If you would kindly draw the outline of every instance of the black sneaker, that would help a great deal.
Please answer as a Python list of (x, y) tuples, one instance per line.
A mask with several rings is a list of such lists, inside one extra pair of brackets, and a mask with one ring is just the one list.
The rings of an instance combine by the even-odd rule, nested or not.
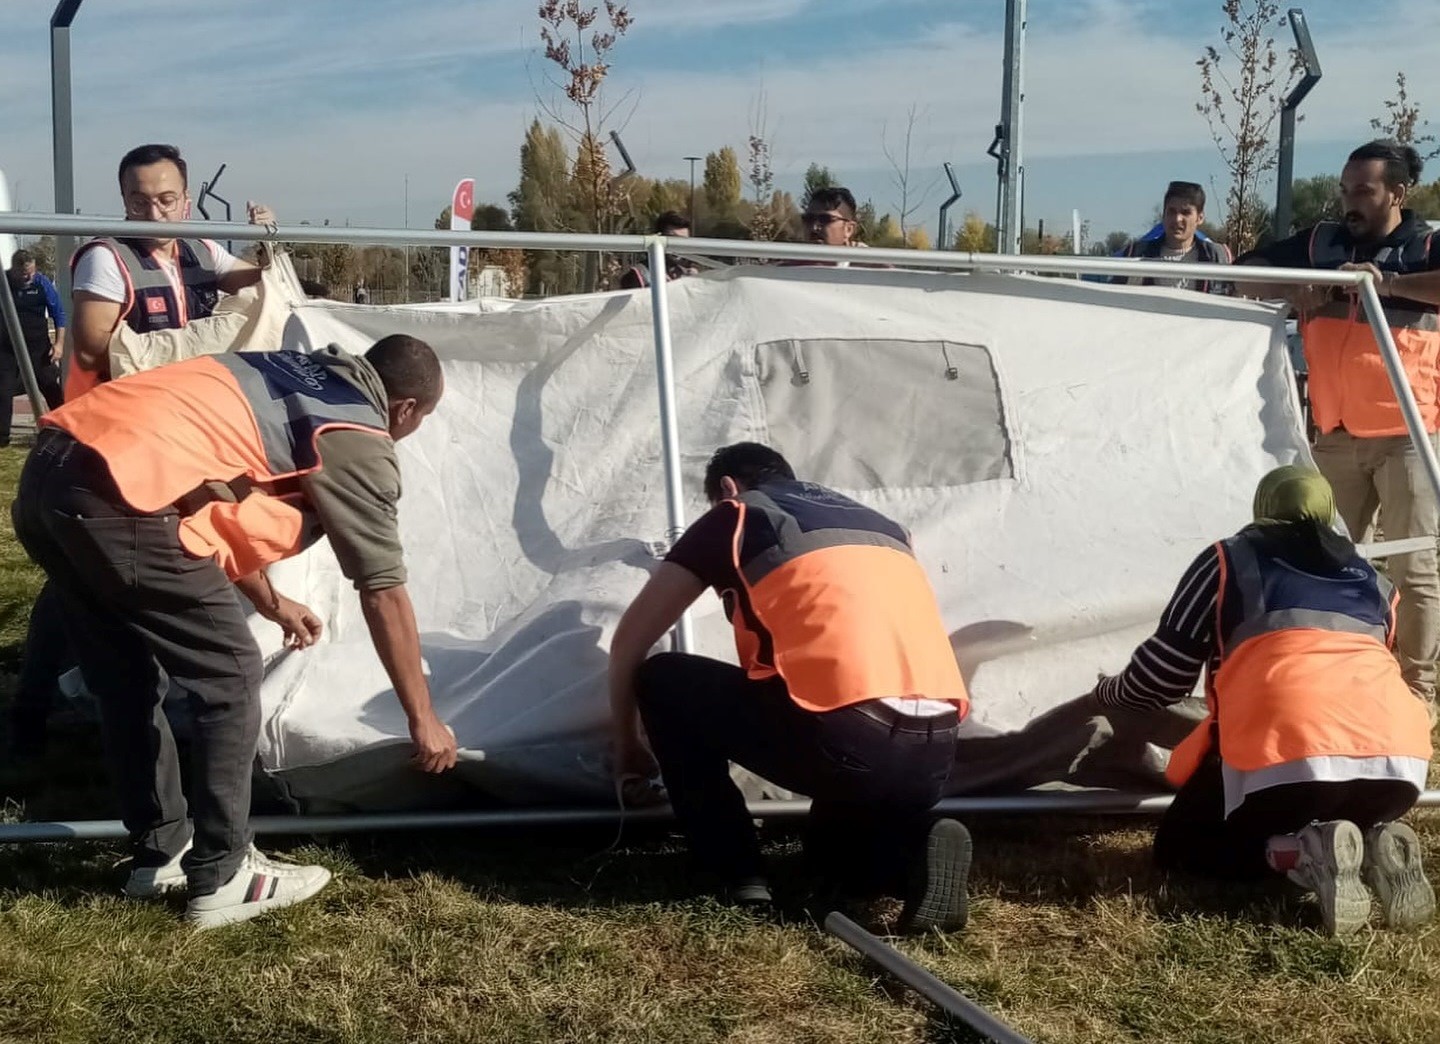
[(922, 856), (916, 860), (904, 906), (898, 925), (901, 932), (934, 930), (951, 931), (962, 929), (968, 921), (967, 881), (972, 857), (972, 839), (964, 825), (952, 819), (940, 819), (933, 824), (926, 838)]

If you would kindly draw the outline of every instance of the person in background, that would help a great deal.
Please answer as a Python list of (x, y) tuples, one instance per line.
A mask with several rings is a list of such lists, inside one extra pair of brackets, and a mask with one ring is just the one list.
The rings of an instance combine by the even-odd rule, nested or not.
[[(691, 234), (691, 224), (687, 218), (675, 211), (667, 211), (658, 216), (654, 224), (654, 234), (668, 237), (689, 238)], [(648, 287), (652, 280), (648, 265), (641, 263), (630, 267), (620, 278), (620, 288), (630, 290)], [(687, 276), (698, 274), (698, 267), (686, 260), (667, 253), (667, 279), (672, 281)]]
[[(37, 270), (34, 254), (22, 248), (13, 254), (7, 275), (7, 285), (15, 303), (24, 342), (41, 395), (50, 410), (59, 406), (62, 398), (59, 363), (64, 347), (66, 332), (66, 315), (52, 281)], [(18, 361), (5, 324), (0, 323), (0, 446), (9, 445), (13, 418), (13, 399), (24, 392)], [(51, 323), (55, 327), (52, 340)]]
[[(1369, 321), (1353, 295), (1310, 285), (1240, 283), (1249, 297), (1287, 299), (1297, 312), (1307, 369), (1307, 393), (1316, 434), (1312, 452), (1316, 464), (1333, 488), (1339, 515), (1353, 539), (1362, 540), (1377, 518), (1387, 540), (1428, 537), (1425, 549), (1388, 556), (1385, 570), (1400, 592), (1396, 648), (1407, 684), (1434, 712), (1437, 658), (1440, 654), (1440, 569), (1435, 546), (1440, 524), (1436, 494), (1410, 437)], [(1373, 277), (1430, 442), (1440, 447), (1440, 298), (1440, 243), (1424, 220), (1404, 204), (1424, 165), (1413, 147), (1379, 139), (1354, 149), (1341, 172), (1342, 222), (1326, 221), (1241, 256), (1237, 264), (1368, 272)]]
[[(1203, 235), (1199, 230), (1204, 223), (1206, 197), (1203, 187), (1193, 182), (1173, 181), (1167, 186), (1162, 205), (1162, 218), (1158, 234), (1151, 233), (1130, 241), (1117, 256), (1136, 259), (1168, 261), (1177, 263), (1229, 265), (1232, 260), (1229, 248)], [(1203, 293), (1226, 293), (1230, 284), (1208, 279), (1159, 279), (1148, 277), (1116, 277), (1112, 282), (1133, 285), (1159, 285), (1193, 290)]]

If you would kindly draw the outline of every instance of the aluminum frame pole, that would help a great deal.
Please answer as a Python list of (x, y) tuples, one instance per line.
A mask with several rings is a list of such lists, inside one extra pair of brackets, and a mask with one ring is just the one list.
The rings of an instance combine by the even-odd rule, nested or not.
[(12, 346), (24, 387), (36, 420), (48, 409), (38, 389), (38, 384), (11, 290), (7, 279), (0, 275), (0, 314), (3, 318), (5, 329)]
[[(662, 456), (664, 468), (668, 532), (666, 543), (672, 547), (685, 528), (681, 459), (675, 404), (674, 368), (668, 305), (668, 286), (665, 236), (647, 236), (647, 252), (650, 275), (652, 312), (654, 331)], [(681, 615), (674, 634), (675, 651), (688, 652), (692, 649), (692, 630), (689, 612)]]
[[(249, 821), (256, 834), (277, 835), (379, 832), (408, 829), (477, 828), (528, 826), (614, 826), (623, 822), (670, 822), (674, 816), (668, 806), (623, 811), (614, 807), (562, 808), (513, 808), (441, 812), (425, 811), (331, 815), (255, 816)], [(1173, 795), (1137, 794), (1116, 791), (1028, 792), (1011, 795), (944, 798), (932, 809), (936, 814), (954, 816), (997, 815), (1031, 815), (1154, 816), (1163, 813), (1173, 801)], [(0, 844), (109, 840), (125, 839), (129, 834), (120, 820), (86, 820), (0, 823)], [(802, 818), (808, 813), (810, 802), (803, 800), (765, 800), (748, 802), (747, 813), (751, 818), (776, 821)], [(1440, 790), (1427, 790), (1420, 796), (1416, 808), (1440, 808)]]
[(1366, 273), (1360, 288), (1365, 311), (1398, 402), (1413, 445), (1425, 468), (1437, 498), (1440, 498), (1440, 463), (1426, 428), (1390, 329), (1387, 323), (1382, 303), (1374, 279)]
[[(64, 214), (73, 214), (75, 210), (72, 101), (71, 84), (70, 27), (83, 0), (60, 0), (55, 9), (50, 23), (52, 111), (53, 189), (55, 210)], [(72, 293), (70, 259), (75, 247), (75, 240), (69, 236), (61, 235), (56, 238), (56, 281), (59, 298), (68, 306)]]
[(997, 1044), (1035, 1044), (1032, 1040), (1022, 1035), (911, 959), (869, 932), (841, 913), (831, 911), (823, 921), (825, 930), (875, 964), (887, 973), (981, 1035)]

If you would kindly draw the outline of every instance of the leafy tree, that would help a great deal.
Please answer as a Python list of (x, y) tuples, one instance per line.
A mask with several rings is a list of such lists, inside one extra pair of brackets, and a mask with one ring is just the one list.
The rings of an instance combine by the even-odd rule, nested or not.
[(1408, 208), (1414, 210), (1417, 216), (1426, 220), (1440, 220), (1440, 180), (1428, 184), (1417, 186), (1407, 194), (1406, 203)]
[(808, 209), (813, 196), (819, 189), (838, 187), (840, 183), (828, 167), (815, 163), (811, 163), (805, 172), (802, 192), (799, 204), (802, 210)]
[(972, 210), (967, 212), (954, 237), (953, 249), (961, 251), (977, 253), (995, 253), (997, 238), (996, 229), (978, 213)]
[(520, 184), (508, 197), (515, 228), (526, 231), (562, 231), (570, 229), (570, 158), (558, 128), (542, 126), (538, 119), (532, 121), (520, 150)]
[(865, 242), (872, 247), (883, 248), (902, 248), (906, 245), (905, 240), (894, 217), (886, 212), (875, 224), (873, 231), (868, 234)]
[(930, 250), (932, 245), (927, 232), (923, 227), (916, 226), (909, 229), (904, 235), (904, 242), (906, 247), (917, 250)]
[(1231, 178), (1226, 198), (1226, 242), (1237, 252), (1251, 248), (1260, 237), (1261, 183), (1278, 162), (1278, 151), (1270, 135), (1280, 110), (1283, 96), (1298, 70), (1294, 55), (1285, 71), (1273, 37), (1280, 20), (1277, 0), (1225, 0), (1221, 7), (1226, 20), (1220, 31), (1222, 48), (1207, 45), (1197, 63), (1201, 76), (1201, 100), (1195, 108), (1207, 119), (1214, 142)]
[(1429, 126), (1428, 120), (1422, 120), (1418, 103), (1411, 102), (1408, 95), (1406, 78), (1403, 71), (1396, 74), (1396, 96), (1384, 102), (1386, 112), (1383, 118), (1372, 118), (1369, 123), (1373, 129), (1398, 143), (1411, 145), (1427, 160), (1440, 155), (1440, 148), (1434, 135), (1423, 131)]
[(1334, 175), (1318, 175), (1293, 182), (1293, 218), (1295, 227), (1299, 229), (1308, 228), (1323, 220), (1339, 220), (1342, 216), (1339, 194), (1339, 178)]
[(1104, 241), (1104, 254), (1112, 256), (1119, 252), (1134, 238), (1131, 233), (1119, 230), (1115, 230), (1107, 234)]
[(717, 223), (733, 218), (741, 198), (742, 182), (738, 159), (733, 148), (727, 146), (706, 155), (703, 181), (704, 195), (710, 221)]

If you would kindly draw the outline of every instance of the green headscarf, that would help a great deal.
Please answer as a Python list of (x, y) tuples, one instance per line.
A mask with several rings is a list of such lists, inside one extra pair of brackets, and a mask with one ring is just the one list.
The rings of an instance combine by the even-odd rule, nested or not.
[(1298, 465), (1286, 465), (1274, 469), (1263, 477), (1257, 487), (1253, 503), (1253, 513), (1256, 522), (1293, 522), (1309, 519), (1326, 526), (1333, 525), (1336, 513), (1333, 491), (1327, 480), (1315, 469)]

